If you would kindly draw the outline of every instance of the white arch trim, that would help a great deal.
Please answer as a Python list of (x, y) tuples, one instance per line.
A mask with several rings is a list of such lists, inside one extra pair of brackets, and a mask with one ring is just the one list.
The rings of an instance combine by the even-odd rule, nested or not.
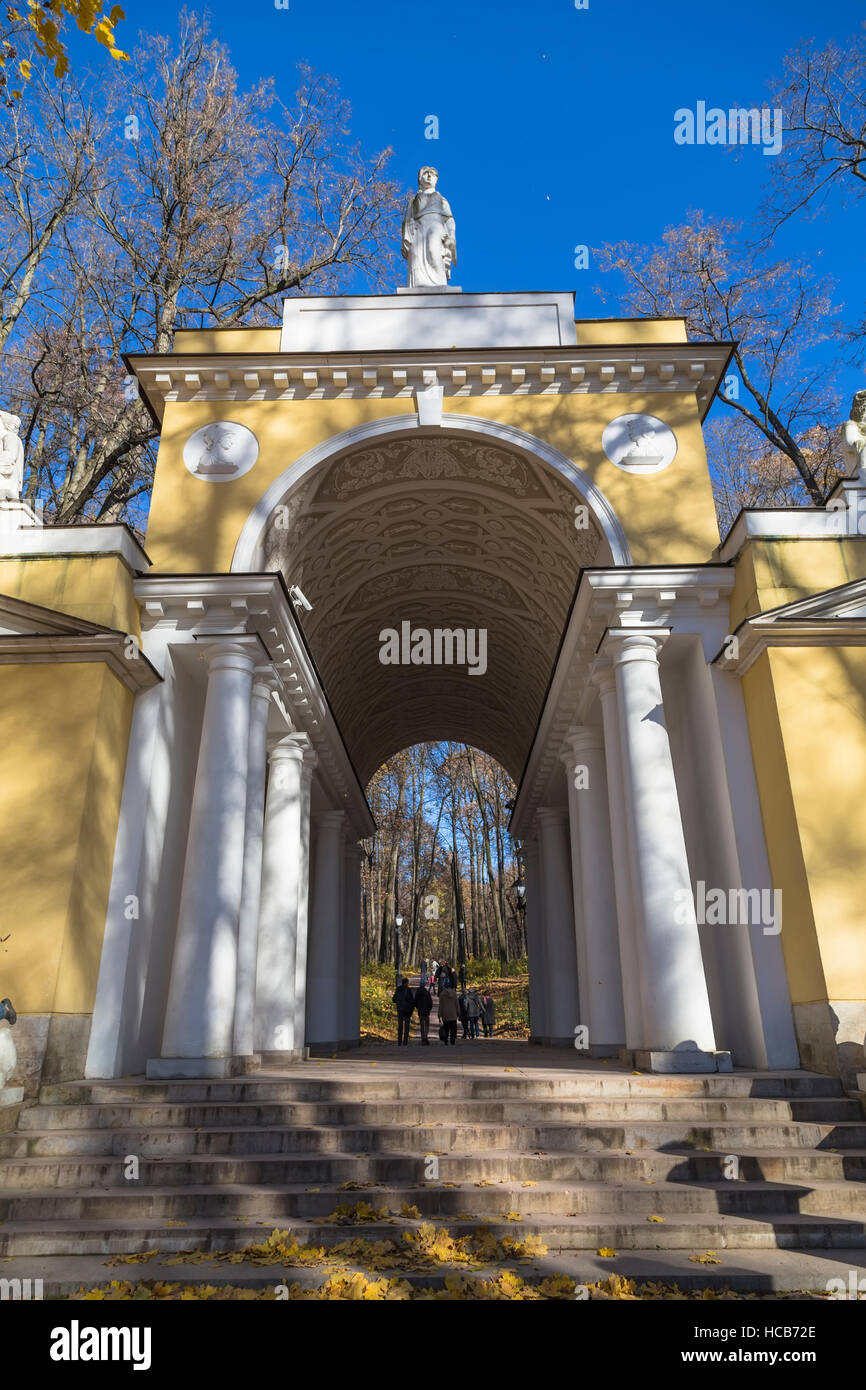
[[(329, 438), (299, 457), (274, 480), (250, 512), (236, 545), (231, 565), (231, 573), (248, 573), (253, 570), (259, 544), (269, 517), (290, 490), (314, 468), (354, 445), (398, 434), (405, 434), (421, 427), (416, 414), (388, 417), (357, 426)], [(632, 560), (624, 530), (608, 500), (585, 473), (561, 452), (529, 433), (509, 425), (468, 415), (453, 414), (443, 418), (442, 431), (482, 435), (535, 457), (553, 467), (576, 489), (589, 507), (610, 547), (613, 566), (630, 565)], [(436, 435), (440, 432), (427, 426), (424, 431)]]

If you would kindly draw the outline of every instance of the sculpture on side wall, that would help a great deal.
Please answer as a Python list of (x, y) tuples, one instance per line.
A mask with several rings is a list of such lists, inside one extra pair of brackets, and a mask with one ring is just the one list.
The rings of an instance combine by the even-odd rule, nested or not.
[(407, 287), (447, 287), (453, 265), (457, 263), (455, 222), (448, 201), (437, 191), (438, 171), (428, 166), (420, 169), (418, 176), (419, 189), (408, 201), (402, 224), (402, 253), (408, 264)]
[(19, 434), (21, 422), (19, 417), (0, 409), (0, 501), (19, 501), (23, 488), (24, 460), (24, 447)]
[(855, 393), (851, 408), (851, 418), (843, 425), (843, 436), (845, 453), (852, 470), (852, 475), (866, 481), (866, 389)]

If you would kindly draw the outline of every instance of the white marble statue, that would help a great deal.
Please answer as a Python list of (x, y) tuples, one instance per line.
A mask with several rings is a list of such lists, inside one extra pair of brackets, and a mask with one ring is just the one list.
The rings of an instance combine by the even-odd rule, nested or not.
[(450, 277), (452, 266), (456, 264), (456, 233), (455, 222), (448, 201), (437, 191), (438, 173), (433, 167), (423, 167), (418, 174), (419, 189), (408, 201), (402, 224), (402, 253), (408, 264), (407, 287), (445, 287)]
[(855, 394), (851, 408), (851, 418), (843, 425), (843, 437), (845, 454), (851, 468), (851, 476), (858, 477), (866, 482), (866, 391), (860, 391)]
[(19, 417), (0, 409), (0, 501), (19, 500), (23, 489), (24, 457), (24, 447), (19, 435), (21, 421)]

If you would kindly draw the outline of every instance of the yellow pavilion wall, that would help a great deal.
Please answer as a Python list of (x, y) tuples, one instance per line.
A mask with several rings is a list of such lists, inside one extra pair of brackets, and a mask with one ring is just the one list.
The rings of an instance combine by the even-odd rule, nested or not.
[[(841, 1076), (853, 1088), (857, 1073), (866, 1070), (866, 831), (866, 647), (827, 646), (769, 647), (744, 674), (743, 687), (773, 883), (782, 891), (782, 942), (802, 1063), (808, 1068)], [(732, 630), (742, 618), (843, 584), (866, 574), (866, 540), (850, 539), (751, 542), (737, 560), (737, 581), (732, 601)]]
[[(227, 573), (241, 530), (250, 512), (270, 484), (307, 451), (338, 434), (371, 421), (405, 415), (409, 426), (417, 410), (414, 396), (386, 400), (352, 399), (240, 402), (170, 402), (166, 405), (147, 535), (147, 547), (155, 572)], [(600, 447), (603, 428), (624, 411), (621, 396), (577, 393), (546, 396), (445, 397), (442, 426), (452, 412), (517, 427), (556, 448), (587, 474), (608, 499), (624, 527), (635, 564), (694, 563), (707, 562), (720, 541), (695, 397), (674, 392), (628, 396), (628, 410), (659, 415), (675, 431), (680, 445), (673, 463), (659, 473), (639, 477), (614, 467)], [(250, 428), (259, 440), (260, 453), (254, 468), (236, 480), (216, 483), (194, 477), (183, 464), (182, 449), (192, 432), (214, 419), (232, 420)]]
[[(19, 1016), (14, 1031), (19, 1066), (10, 1081), (33, 1095), (41, 1081), (82, 1077), (100, 961), (134, 694), (102, 662), (49, 660), (0, 666), (0, 841), (3, 845), (3, 871), (0, 883), (0, 995), (10, 997)], [(130, 573), (116, 556), (0, 558), (0, 593), (137, 634), (139, 630)]]

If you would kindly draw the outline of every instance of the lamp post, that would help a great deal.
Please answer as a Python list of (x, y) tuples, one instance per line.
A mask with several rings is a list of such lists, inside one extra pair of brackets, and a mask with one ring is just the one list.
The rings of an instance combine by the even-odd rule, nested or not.
[(458, 922), (458, 960), (459, 970), (458, 972), (461, 989), (465, 989), (466, 979), (465, 932), (465, 925), (463, 921)]
[(400, 929), (403, 923), (403, 915), (398, 911), (395, 916), (395, 981), (397, 987), (399, 987), (400, 981)]
[(525, 902), (526, 886), (522, 879), (522, 863), (519, 868), (521, 876), (513, 883), (508, 891), (514, 894), (516, 899), (515, 913), (518, 917), (521, 940), (518, 944), (521, 950), (525, 947), (526, 936), (525, 929), (525, 916), (526, 906)]

